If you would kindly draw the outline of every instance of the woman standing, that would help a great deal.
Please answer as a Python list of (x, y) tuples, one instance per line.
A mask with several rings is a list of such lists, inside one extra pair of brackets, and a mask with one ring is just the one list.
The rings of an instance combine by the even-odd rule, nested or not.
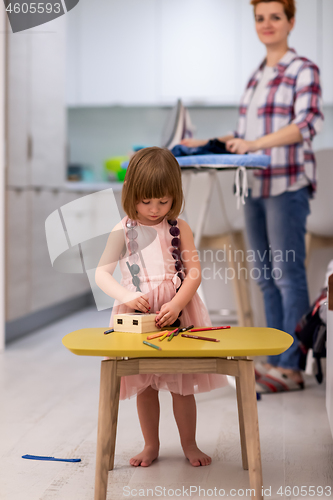
[[(251, 0), (254, 10), (256, 31), (267, 52), (266, 58), (250, 78), (240, 104), (238, 128), (234, 135), (220, 138), (231, 152), (239, 154), (250, 152), (264, 153), (271, 156), (271, 165), (265, 170), (256, 172), (250, 181), (251, 191), (245, 207), (245, 218), (250, 247), (255, 251), (258, 280), (264, 299), (267, 326), (285, 331), (294, 336), (294, 332), (297, 322), (309, 307), (305, 265), (305, 245), (306, 219), (309, 212), (309, 198), (316, 187), (315, 160), (310, 141), (322, 126), (321, 93), (318, 67), (288, 47), (288, 36), (295, 23), (295, 0)], [(258, 388), (261, 392), (302, 389), (304, 385), (299, 366), (299, 350), (296, 338), (294, 343), (284, 354), (269, 357), (266, 364), (257, 366)], [(183, 144), (192, 147), (205, 144), (207, 141), (184, 140)]]

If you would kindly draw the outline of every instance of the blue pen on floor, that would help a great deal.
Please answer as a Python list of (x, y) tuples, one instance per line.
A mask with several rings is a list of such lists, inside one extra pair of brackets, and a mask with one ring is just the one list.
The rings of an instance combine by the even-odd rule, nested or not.
[(74, 463), (81, 462), (81, 459), (60, 459), (52, 457), (41, 456), (29, 455), (25, 455), (21, 457), (24, 459), (38, 460), (45, 461), (50, 461), (69, 462)]
[(114, 329), (110, 329), (105, 331), (104, 330), (104, 334), (107, 334), (115, 332), (114, 331)]
[(162, 348), (146, 341), (144, 339), (143, 344), (144, 344), (150, 347), (154, 348), (158, 350), (162, 350)]

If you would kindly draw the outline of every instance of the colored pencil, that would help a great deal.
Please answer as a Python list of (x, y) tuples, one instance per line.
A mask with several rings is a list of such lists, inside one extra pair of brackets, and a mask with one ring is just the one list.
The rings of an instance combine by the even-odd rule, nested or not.
[(104, 330), (104, 334), (107, 334), (115, 332), (114, 331), (114, 329), (110, 329), (105, 331)]
[(178, 334), (192, 329), (194, 325), (189, 325), (191, 326), (181, 328), (181, 327), (178, 328), (174, 335), (175, 336), (179, 335)]
[(175, 334), (174, 330), (169, 337), (168, 335), (168, 341), (171, 341), (175, 335)]
[(182, 338), (183, 337), (194, 339), (210, 341), (215, 342), (220, 342), (220, 340), (215, 338), (204, 337), (192, 335), (186, 334), (181, 334)]
[(172, 331), (170, 337), (169, 335), (168, 341), (171, 341), (173, 337), (177, 335), (181, 329), (182, 328), (176, 328), (176, 329)]
[(188, 330), (191, 332), (208, 331), (218, 330), (223, 329), (229, 329), (232, 327), (228, 326), (219, 326), (215, 327), (212, 327), (200, 328)]
[(161, 347), (155, 345), (146, 341), (143, 341), (143, 345), (144, 344), (148, 346), (158, 350), (162, 350)]
[(161, 337), (165, 334), (170, 333), (167, 331), (164, 331), (160, 332), (147, 336), (147, 340), (151, 340), (152, 339)]
[(169, 332), (165, 333), (161, 338), (160, 336), (159, 341), (163, 341), (166, 337), (171, 335), (171, 332)]

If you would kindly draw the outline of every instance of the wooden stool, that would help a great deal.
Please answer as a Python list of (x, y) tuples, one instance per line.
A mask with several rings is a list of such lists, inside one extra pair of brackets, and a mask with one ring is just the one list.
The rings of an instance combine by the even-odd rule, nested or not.
[(246, 356), (271, 355), (280, 354), (290, 347), (293, 341), (291, 336), (278, 330), (265, 328), (234, 327), (228, 330), (214, 330), (214, 338), (220, 339), (219, 343), (177, 337), (170, 342), (163, 342), (161, 351), (147, 347), (142, 342), (148, 334), (115, 333), (105, 336), (103, 327), (78, 330), (63, 337), (63, 343), (71, 352), (81, 355), (107, 356), (113, 359), (103, 360), (101, 364), (101, 374), (96, 463), (95, 500), (106, 500), (108, 475), (108, 471), (113, 469), (114, 463), (120, 384), (121, 377), (127, 375), (157, 373), (215, 373), (236, 376), (237, 399), (243, 468), (249, 470), (250, 488), (255, 491), (252, 497), (258, 500), (263, 498), (262, 492), (263, 488), (254, 368), (253, 361)]

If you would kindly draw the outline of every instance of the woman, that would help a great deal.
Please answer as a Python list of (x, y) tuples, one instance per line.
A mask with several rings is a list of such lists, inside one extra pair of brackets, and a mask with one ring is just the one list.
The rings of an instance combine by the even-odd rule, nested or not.
[[(250, 152), (264, 153), (271, 156), (271, 163), (268, 169), (256, 172), (251, 180), (251, 191), (245, 207), (245, 219), (250, 245), (257, 255), (258, 280), (264, 299), (267, 326), (283, 330), (294, 336), (295, 325), (309, 307), (307, 284), (304, 264), (305, 250), (306, 217), (309, 213), (309, 198), (316, 187), (315, 161), (310, 142), (320, 130), (323, 118), (321, 107), (321, 91), (317, 66), (288, 47), (288, 36), (295, 23), (295, 0), (253, 0), (256, 30), (259, 38), (266, 48), (267, 54), (265, 59), (249, 80), (241, 102), (237, 132), (232, 136), (221, 137), (229, 151), (239, 154)], [(259, 378), (257, 389), (263, 392), (272, 392), (301, 389), (304, 385), (299, 366), (299, 350), (296, 338), (294, 343), (284, 354), (269, 357), (266, 364), (256, 366)], [(184, 140), (183, 144), (192, 147), (203, 145), (206, 141)]]

